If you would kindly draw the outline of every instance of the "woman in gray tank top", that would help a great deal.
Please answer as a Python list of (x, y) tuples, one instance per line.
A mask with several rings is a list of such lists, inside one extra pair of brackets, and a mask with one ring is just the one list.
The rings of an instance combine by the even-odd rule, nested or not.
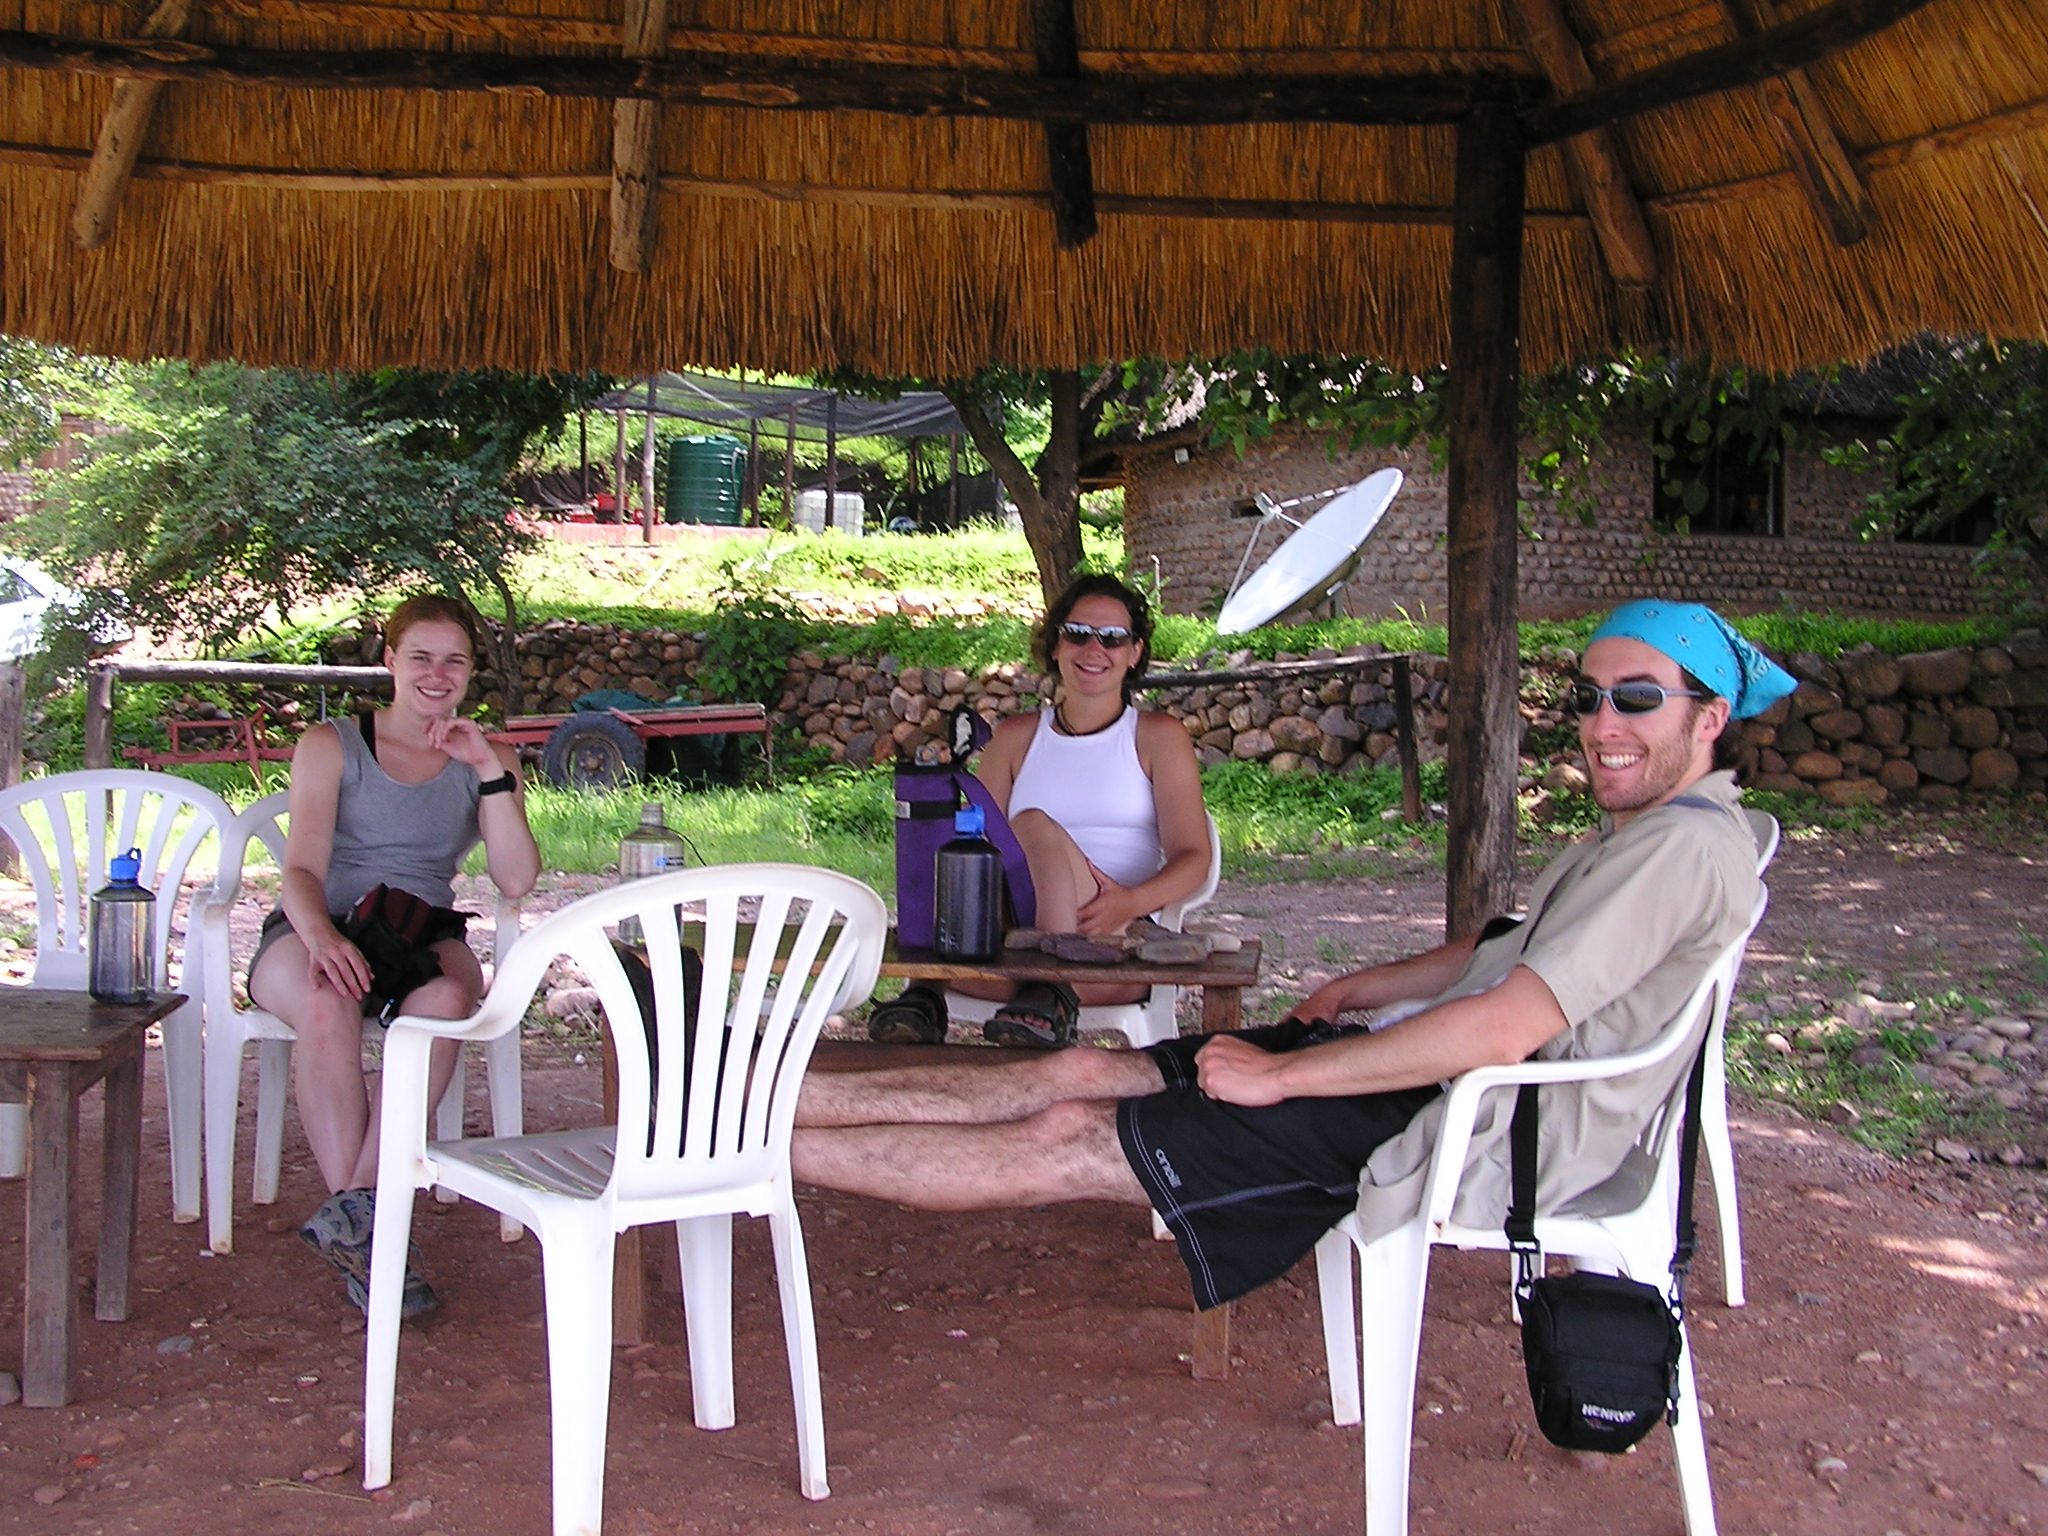
[[(293, 1077), (299, 1116), (330, 1195), (300, 1230), (301, 1237), (345, 1274), (349, 1299), (366, 1309), (377, 1139), (362, 1055), (363, 1019), (384, 1005), (426, 1017), (461, 1018), (473, 1011), (483, 989), (480, 965), (461, 937), (461, 914), (436, 915), (424, 966), (440, 973), (392, 998), (378, 997), (369, 960), (338, 926), (362, 898), (381, 884), (447, 912), (456, 868), (479, 839), (485, 844), (489, 875), (500, 891), (515, 898), (530, 890), (539, 870), (539, 853), (527, 822), (516, 759), (509, 748), (495, 746), (459, 710), (474, 673), (479, 626), (465, 603), (422, 595), (402, 602), (387, 623), (384, 663), (393, 675), (393, 701), (384, 710), (308, 730), (294, 752), (289, 795), (290, 817), (280, 905), (268, 919), (248, 980), (251, 1000), (289, 1025), (296, 1036)], [(436, 1046), (429, 1102), (438, 1102), (452, 1075), (456, 1046)], [(431, 1289), (408, 1267), (404, 1313), (413, 1317), (435, 1305)]]

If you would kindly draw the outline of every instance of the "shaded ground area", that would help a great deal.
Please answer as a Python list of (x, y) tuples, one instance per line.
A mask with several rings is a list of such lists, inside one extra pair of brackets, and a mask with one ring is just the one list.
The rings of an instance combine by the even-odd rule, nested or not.
[[(606, 1528), (614, 1532), (1205, 1532), (1357, 1530), (1361, 1512), (1357, 1436), (1329, 1426), (1312, 1271), (1305, 1267), (1238, 1308), (1230, 1383), (1190, 1381), (1185, 1282), (1170, 1245), (1153, 1243), (1134, 1213), (1095, 1206), (943, 1217), (816, 1193), (804, 1199), (821, 1345), (833, 1498), (816, 1506), (800, 1500), (766, 1233), (741, 1226), (735, 1271), (739, 1426), (715, 1435), (693, 1429), (679, 1319), (663, 1310), (653, 1340), (615, 1355)], [(292, 1230), (322, 1193), (292, 1126), (282, 1205), (240, 1210), (233, 1257), (202, 1258), (200, 1229), (167, 1221), (160, 1085), (151, 1066), (137, 1314), (124, 1325), (84, 1322), (82, 1401), (64, 1410), (0, 1409), (0, 1531), (169, 1532), (257, 1529), (307, 1536), (381, 1529), (508, 1536), (548, 1530), (546, 1379), (537, 1248), (497, 1242), (494, 1219), (476, 1208), (423, 1206), (417, 1231), (445, 1307), (425, 1328), (407, 1328), (401, 1361), (397, 1483), (375, 1500), (358, 1487), (361, 1323)], [(1723, 1531), (1797, 1536), (2048, 1531), (2048, 1233), (2038, 1169), (1882, 1159), (1769, 1105), (1737, 1108), (1752, 1304), (1726, 1310), (1710, 1232), (1692, 1321)], [(1757, 993), (1831, 992), (1927, 970), (2017, 992), (2034, 955), (2021, 930), (2046, 910), (2041, 843), (1956, 822), (1927, 823), (1912, 835), (1788, 841), (1747, 979)], [(1676, 1534), (1681, 1525), (1664, 1436), (1628, 1458), (1571, 1457), (1542, 1443), (1529, 1419), (1497, 1255), (1444, 1256), (1430, 1286), (1416, 1436), (1415, 1530)], [(1441, 915), (1441, 881), (1416, 860), (1372, 881), (1226, 888), (1217, 909), (1276, 942), (1276, 995), (1323, 972), (1430, 942)], [(572, 1124), (595, 1113), (599, 1078), (587, 1040), (537, 1034), (529, 1049), (528, 1100), (536, 1125)], [(21, 1273), (20, 1186), (0, 1186), (0, 1275)], [(0, 1370), (18, 1364), (19, 1296), (10, 1277), (0, 1303)]]

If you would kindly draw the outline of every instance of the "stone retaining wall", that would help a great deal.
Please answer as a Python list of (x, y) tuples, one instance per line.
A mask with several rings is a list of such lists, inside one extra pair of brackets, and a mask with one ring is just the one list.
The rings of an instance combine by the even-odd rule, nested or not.
[[(1816, 794), (1836, 805), (1881, 804), (1895, 797), (1943, 801), (1965, 790), (2041, 794), (2048, 789), (2048, 637), (2025, 630), (2001, 645), (1894, 657), (1865, 647), (1829, 660), (1808, 654), (1781, 658), (1801, 682), (1797, 693), (1739, 729), (1744, 778), (1760, 787)], [(1356, 671), (1296, 680), (1159, 691), (1152, 701), (1184, 721), (1204, 763), (1247, 759), (1294, 773), (1351, 772), (1388, 761), (1395, 748), (1390, 664), (1378, 647), (1360, 647)], [(996, 718), (1039, 706), (1042, 679), (1029, 667), (1007, 663), (978, 673), (813, 652), (795, 658), (776, 714), (809, 745), (856, 766), (887, 762), (941, 736), (944, 713), (964, 702)], [(529, 713), (566, 710), (575, 696), (595, 688), (625, 688), (656, 700), (691, 691), (702, 653), (702, 637), (681, 631), (637, 631), (556, 620), (523, 636), (519, 646)], [(1572, 720), (1555, 705), (1578, 658), (1559, 650), (1530, 662), (1521, 684), (1526, 784), (1546, 777), (1550, 759), (1569, 759), (1576, 743)], [(1411, 666), (1418, 744), (1423, 760), (1440, 759), (1447, 733), (1445, 661), (1421, 656)], [(357, 662), (377, 653), (372, 631), (332, 659)], [(496, 678), (487, 671), (479, 681), (485, 706), (501, 707)]]

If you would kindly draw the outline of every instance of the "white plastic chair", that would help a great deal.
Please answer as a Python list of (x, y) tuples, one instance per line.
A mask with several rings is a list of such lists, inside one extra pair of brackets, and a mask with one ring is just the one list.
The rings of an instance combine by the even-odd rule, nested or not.
[[(224, 838), (218, 880), (197, 911), (194, 927), (204, 934), (205, 1082), (204, 1109), (208, 1247), (219, 1255), (232, 1252), (233, 1189), (243, 1057), (250, 1041), (259, 1044), (259, 1056), (252, 1201), (263, 1206), (278, 1199), (285, 1109), (295, 1033), (271, 1012), (237, 1003), (229, 918), (238, 898), (247, 850), (252, 840), (266, 848), (280, 869), (283, 863), (288, 792), (280, 791), (253, 803), (230, 821)], [(489, 1042), (484, 1051), (494, 1135), (515, 1137), (523, 1126), (523, 1090), (517, 1033)], [(437, 1112), (437, 1135), (450, 1140), (461, 1137), (465, 1082), (462, 1056)], [(495, 910), (494, 961), (499, 966), (520, 932), (521, 910), (518, 900), (500, 897)], [(509, 1217), (500, 1225), (503, 1240), (514, 1241), (522, 1231)], [(373, 1020), (365, 1020), (366, 1037), (380, 1033)]]
[[(1701, 1146), (1711, 1173), (1716, 1206), (1725, 1302), (1732, 1309), (1746, 1304), (1737, 1183), (1727, 1104), (1728, 1097), (1725, 1034), (1726, 1007), (1716, 1013), (1713, 1035), (1708, 1044), (1701, 1105)], [(1765, 873), (1779, 845), (1782, 830), (1776, 818), (1761, 810), (1744, 808), (1758, 849), (1756, 868), (1760, 877)]]
[[(1082, 1006), (1078, 1018), (1078, 1029), (1103, 1031), (1113, 1029), (1122, 1031), (1134, 1049), (1175, 1037), (1178, 1033), (1177, 1006), (1180, 988), (1169, 983), (1152, 986), (1145, 999), (1128, 1003)], [(1161, 926), (1179, 932), (1188, 916), (1211, 901), (1220, 879), (1221, 858), (1220, 835), (1212, 815), (1207, 818), (1210, 860), (1202, 883), (1193, 893), (1161, 910), (1157, 920)], [(950, 1021), (965, 1024), (985, 1023), (1005, 1004), (948, 990), (945, 997)]]
[[(88, 934), (90, 893), (106, 882), (109, 858), (134, 846), (142, 852), (140, 883), (156, 893), (153, 949), (160, 986), (189, 991), (189, 979), (204, 970), (200, 926), (189, 917), (180, 974), (171, 975), (172, 940), (180, 887), (199, 847), (212, 837), (218, 850), (234, 812), (209, 789), (170, 774), (132, 768), (57, 773), (0, 791), (0, 827), (16, 846), (35, 893), (37, 932), (33, 985), (83, 991), (89, 984)], [(200, 1209), (201, 1002), (195, 995), (161, 1024), (174, 1221), (197, 1221)], [(0, 1177), (19, 1177), (25, 1169), (27, 1118), (24, 1104), (0, 1105)]]
[[(675, 1222), (696, 1425), (711, 1430), (734, 1424), (731, 1342), (731, 1215), (740, 1211), (770, 1221), (796, 1416), (800, 1491), (813, 1500), (828, 1495), (822, 1409), (807, 1265), (791, 1181), (789, 1152), (798, 1090), (818, 1034), (829, 1016), (869, 997), (877, 979), (887, 920), (883, 900), (861, 882), (831, 871), (780, 863), (673, 870), (584, 898), (537, 923), (512, 950), (477, 1014), (463, 1022), (399, 1017), (387, 1042), (366, 1356), (364, 1488), (390, 1482), (399, 1306), (415, 1188), (438, 1183), (516, 1217), (534, 1230), (542, 1249), (552, 1417), (554, 1530), (561, 1536), (599, 1531), (612, 1349), (612, 1287), (615, 1234), (653, 1222)], [(618, 1062), (618, 1125), (542, 1135), (451, 1143), (425, 1141), (428, 1050), (436, 1038), (484, 1040), (515, 1030), (548, 967), (560, 955), (578, 966), (598, 992)], [(643, 927), (656, 1017), (644, 1021), (632, 984), (605, 930), (631, 914)], [(686, 1010), (677, 905), (702, 906), (703, 980), (697, 1009)]]
[[(1624, 1076), (1710, 1043), (1724, 1019), (1745, 945), (1765, 911), (1769, 892), (1760, 888), (1748, 927), (1711, 964), (1693, 993), (1655, 1040), (1637, 1051), (1600, 1059), (1527, 1062), (1466, 1072), (1452, 1083), (1417, 1217), (1381, 1237), (1367, 1239), (1350, 1216), (1322, 1238), (1315, 1249), (1333, 1409), (1338, 1424), (1364, 1423), (1367, 1536), (1406, 1536), (1411, 1432), (1429, 1250), (1434, 1244), (1507, 1250), (1502, 1225), (1470, 1226), (1451, 1219), (1479, 1107), (1485, 1094), (1529, 1082), (1554, 1084)], [(1683, 1076), (1636, 1143), (1655, 1163), (1649, 1188), (1632, 1208), (1602, 1215), (1539, 1214), (1535, 1233), (1543, 1251), (1653, 1284), (1666, 1284), (1673, 1251), (1678, 1187), (1677, 1151), (1685, 1094)], [(1679, 1420), (1672, 1430), (1687, 1536), (1714, 1536), (1715, 1524), (1706, 1453), (1687, 1338), (1678, 1371)], [(1596, 1190), (1572, 1204), (1597, 1209)], [(1358, 1290), (1353, 1293), (1352, 1250), (1359, 1259)]]

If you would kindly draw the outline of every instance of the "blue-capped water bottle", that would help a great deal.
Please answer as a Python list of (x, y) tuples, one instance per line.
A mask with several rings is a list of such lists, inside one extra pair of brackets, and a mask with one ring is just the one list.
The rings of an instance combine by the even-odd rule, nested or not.
[(91, 895), (88, 934), (89, 993), (95, 1000), (132, 1004), (147, 1001), (155, 991), (154, 956), (155, 897), (138, 883), (142, 857), (136, 848), (110, 859), (107, 885)]
[(985, 815), (980, 805), (969, 803), (955, 813), (955, 837), (941, 846), (936, 855), (935, 882), (935, 947), (941, 958), (973, 961), (995, 959), (1001, 950), (1002, 935), (1003, 870), (1001, 856), (985, 835)]

